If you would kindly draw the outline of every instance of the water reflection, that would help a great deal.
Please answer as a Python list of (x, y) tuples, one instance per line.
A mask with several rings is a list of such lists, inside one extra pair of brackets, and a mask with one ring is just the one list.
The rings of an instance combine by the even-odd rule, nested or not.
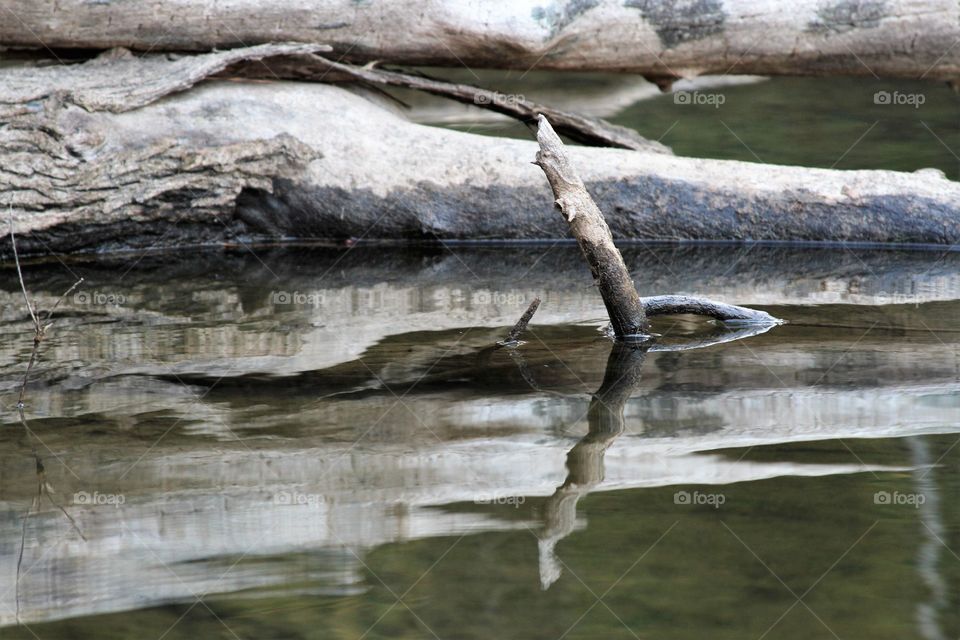
[(539, 540), (540, 578), (542, 588), (546, 589), (561, 576), (561, 564), (555, 553), (556, 544), (575, 530), (577, 504), (582, 497), (604, 481), (604, 459), (606, 451), (616, 438), (624, 432), (624, 411), (626, 403), (638, 386), (647, 347), (616, 342), (612, 346), (601, 386), (593, 395), (588, 410), (588, 432), (567, 454), (566, 463), (568, 474), (564, 482), (548, 500), (545, 506), (545, 523)]
[[(184, 614), (183, 635), (199, 629), (197, 595), (217, 594), (210, 606), (244, 637), (292, 625), (277, 636), (297, 637), (343, 616), (351, 619), (331, 635), (358, 637), (384, 613), (391, 602), (377, 576), (401, 592), (443, 555), (416, 608), (444, 637), (518, 634), (525, 618), (501, 601), (502, 623), (483, 617), (455, 594), (481, 601), (505, 583), (538, 626), (525, 637), (558, 637), (579, 613), (562, 604), (581, 601), (574, 575), (610, 584), (628, 567), (615, 563), (616, 548), (639, 554), (679, 519), (683, 521), (658, 548), (666, 555), (625, 582), (633, 600), (612, 607), (638, 609), (649, 623), (659, 610), (689, 617), (684, 602), (706, 600), (689, 582), (730, 585), (709, 597), (770, 623), (789, 605), (758, 589), (750, 558), (717, 519), (743, 535), (789, 582), (810, 566), (823, 571), (878, 517), (898, 522), (861, 563), (871, 596), (888, 605), (890, 574), (920, 590), (901, 609), (885, 607), (909, 633), (921, 623), (952, 631), (949, 604), (959, 582), (948, 551), (934, 552), (935, 535), (953, 546), (956, 535), (957, 448), (960, 262), (950, 253), (937, 262), (905, 252), (828, 253), (774, 249), (634, 247), (627, 264), (650, 277), (643, 293), (683, 292), (766, 306), (790, 324), (750, 336), (686, 317), (659, 319), (660, 340), (643, 351), (614, 346), (597, 331), (604, 313), (572, 246), (540, 253), (524, 249), (457, 248), (454, 254), (336, 251), (261, 253), (276, 277), (251, 257), (198, 255), (195, 264), (145, 261), (120, 281), (98, 262), (71, 265), (99, 290), (123, 293), (125, 304), (102, 307), (70, 301), (29, 390), (28, 416), (50, 484), (86, 539), (50, 504), (23, 519), (37, 492), (34, 462), (14, 415), (5, 413), (0, 441), (0, 621), (12, 638), (16, 612), (43, 637), (77, 637), (125, 621), (158, 637)], [(29, 328), (11, 285), (4, 290), (0, 382), (13, 400), (30, 347), (19, 342)], [(491, 350), (535, 293), (545, 300), (521, 348)], [(918, 511), (883, 511), (871, 498), (881, 488), (943, 496)], [(678, 486), (712, 488), (728, 496), (727, 511), (689, 509), (671, 499)], [(27, 275), (33, 291), (55, 297), (64, 286), (58, 269), (31, 268)], [(271, 303), (272, 292), (321, 292), (340, 305)], [(293, 606), (315, 612), (277, 618), (255, 613)], [(839, 576), (819, 587), (834, 596), (853, 582)], [(913, 303), (887, 302), (889, 291), (913, 291)], [(449, 615), (472, 627), (471, 634), (441, 625)], [(25, 541), (19, 591), (13, 587), (21, 538)], [(764, 632), (741, 621), (734, 636)], [(524, 498), (520, 504), (496, 504), (497, 497)], [(686, 538), (685, 525), (710, 541)], [(315, 603), (348, 603), (332, 612)], [(939, 285), (926, 288), (925, 269)], [(669, 626), (645, 629), (660, 636)]]

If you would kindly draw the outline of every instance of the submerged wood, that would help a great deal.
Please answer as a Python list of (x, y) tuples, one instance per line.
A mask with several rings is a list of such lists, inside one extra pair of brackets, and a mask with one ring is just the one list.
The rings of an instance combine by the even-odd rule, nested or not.
[(561, 211), (589, 266), (605, 305), (616, 336), (620, 338), (645, 334), (649, 327), (644, 310), (631, 277), (603, 216), (591, 197), (570, 160), (560, 139), (545, 116), (539, 115), (537, 137), (539, 148), (535, 162), (543, 171), (552, 189), (557, 207)]
[(545, 116), (540, 115), (537, 139), (540, 147), (536, 161), (546, 176), (553, 192), (557, 206), (563, 214), (588, 263), (609, 315), (614, 334), (619, 338), (645, 334), (650, 327), (646, 315), (687, 314), (706, 315), (722, 321), (767, 324), (778, 324), (782, 322), (767, 313), (696, 297), (671, 295), (640, 299), (620, 252), (614, 244), (612, 235), (603, 215), (594, 202), (571, 162), (562, 143)]
[(196, 0), (167, 3), (154, 0), (133, 9), (124, 2), (76, 0), (7, 0), (0, 28), (0, 46), (101, 49), (120, 46), (147, 51), (204, 51), (286, 40), (330, 44), (336, 57), (359, 62), (379, 61), (403, 64), (507, 68), (620, 71), (642, 74), (668, 84), (672, 78), (704, 74), (817, 75), (880, 76), (950, 81), (960, 77), (960, 7), (952, 0), (791, 0), (700, 0), (692, 3), (669, 0), (570, 0), (539, 4), (520, 2), (470, 2), (387, 0), (360, 3), (353, 0), (291, 0), (281, 3), (243, 1), (224, 3)]
[(520, 337), (527, 329), (529, 323), (538, 309), (541, 303), (541, 299), (537, 296), (530, 304), (524, 313), (511, 330), (502, 344), (508, 344), (517, 343)]
[(640, 299), (645, 312), (649, 316), (680, 314), (690, 314), (706, 316), (729, 323), (762, 324), (779, 324), (783, 321), (766, 312), (720, 302), (701, 297), (674, 295), (653, 296)]

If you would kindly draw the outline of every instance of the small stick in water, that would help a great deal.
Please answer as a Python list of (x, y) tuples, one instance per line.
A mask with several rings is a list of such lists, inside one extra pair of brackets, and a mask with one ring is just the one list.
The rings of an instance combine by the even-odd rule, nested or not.
[(514, 344), (518, 342), (521, 335), (526, 330), (529, 323), (533, 316), (536, 312), (541, 302), (541, 298), (537, 297), (530, 304), (527, 309), (512, 329), (505, 340), (499, 343), (503, 345)]

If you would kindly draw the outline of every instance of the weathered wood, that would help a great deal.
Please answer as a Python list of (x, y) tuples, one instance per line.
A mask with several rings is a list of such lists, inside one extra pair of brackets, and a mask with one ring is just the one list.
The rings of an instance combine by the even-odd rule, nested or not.
[(960, 77), (960, 7), (951, 0), (798, 0), (787, 3), (771, 0), (703, 0), (691, 3), (671, 0), (568, 0), (540, 5), (521, 2), (503, 2), (382, 0), (365, 4), (349, 0), (291, 0), (282, 3), (242, 0), (222, 4), (203, 0), (121, 2), (76, 0), (6, 0), (0, 22), (0, 45), (40, 48), (51, 47), (107, 48), (121, 46), (150, 51), (192, 50), (237, 47), (283, 40), (331, 44), (337, 58), (363, 62), (375, 60), (407, 64), (510, 68), (609, 70), (644, 74), (668, 84), (670, 79), (709, 73), (882, 76), (952, 80)]
[(524, 313), (511, 330), (506, 339), (500, 344), (508, 344), (517, 343), (520, 337), (526, 330), (533, 316), (538, 309), (541, 303), (541, 299), (537, 296), (530, 304)]
[[(165, 56), (135, 57), (127, 51), (115, 50), (82, 65), (4, 68), (0, 74), (0, 206), (13, 212), (19, 232), (30, 228), (89, 225), (83, 233), (97, 235), (96, 227), (108, 221), (130, 227), (160, 218), (169, 231), (178, 220), (216, 222), (215, 215), (231, 210), (236, 197), (244, 188), (271, 189), (273, 178), (296, 176), (297, 168), (316, 154), (289, 134), (238, 141), (191, 138), (189, 125), (178, 131), (173, 127), (157, 137), (135, 128), (124, 130), (109, 119), (111, 115), (138, 109), (168, 95), (184, 91), (197, 82), (236, 63), (281, 55), (304, 54), (326, 48), (315, 45), (275, 44), (196, 56), (173, 58)], [(32, 223), (23, 226), (25, 216)]]
[(539, 115), (537, 137), (539, 148), (535, 162), (543, 171), (552, 189), (556, 204), (567, 221), (571, 233), (578, 243), (589, 266), (603, 300), (616, 336), (620, 338), (645, 334), (648, 329), (647, 319), (632, 279), (617, 248), (605, 219), (591, 197), (570, 160), (559, 137), (554, 131), (546, 117)]
[(778, 324), (782, 321), (765, 312), (698, 297), (675, 295), (664, 295), (644, 298), (640, 298), (645, 312), (649, 316), (677, 314), (687, 314), (702, 315), (733, 324), (739, 323), (750, 324)]
[(320, 69), (312, 75), (301, 69), (300, 73), (303, 78), (320, 77), (332, 70), (350, 78), (372, 83), (413, 89), (448, 98), (510, 116), (530, 124), (540, 115), (547, 116), (555, 130), (575, 141), (591, 145), (664, 153), (671, 153), (670, 149), (657, 141), (648, 140), (632, 129), (611, 123), (599, 118), (589, 117), (531, 101), (520, 95), (506, 94), (461, 83), (450, 83), (425, 76), (352, 66), (328, 60), (318, 55), (310, 55)]
[[(0, 69), (0, 209), (11, 213), (23, 253), (118, 248), (178, 246), (243, 239), (300, 238), (563, 238), (567, 232), (554, 213), (541, 173), (528, 162), (536, 150), (535, 142), (488, 137), (412, 124), (392, 106), (355, 89), (303, 82), (209, 81), (185, 90), (204, 76), (253, 56), (306, 54), (313, 46), (272, 45), (175, 59), (164, 56), (133, 57), (119, 52), (80, 65)], [(689, 158), (624, 150), (570, 147), (568, 151), (618, 239), (648, 239), (853, 241), (952, 244), (960, 242), (960, 186), (938, 172), (838, 171)], [(9, 255), (9, 240), (0, 239), (0, 252)]]

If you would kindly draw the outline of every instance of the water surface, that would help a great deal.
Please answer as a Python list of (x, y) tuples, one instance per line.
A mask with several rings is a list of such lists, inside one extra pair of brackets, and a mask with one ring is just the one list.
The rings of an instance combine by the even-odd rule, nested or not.
[[(396, 637), (653, 638), (956, 638), (960, 632), (960, 514), (956, 506), (960, 483), (960, 253), (718, 246), (624, 245), (625, 259), (643, 295), (689, 292), (765, 309), (789, 323), (739, 340), (729, 330), (690, 316), (657, 319), (658, 340), (646, 353), (619, 353), (600, 332), (605, 312), (575, 246), (561, 244), (403, 249), (361, 245), (353, 248), (251, 248), (26, 264), (26, 280), (43, 307), (50, 305), (78, 274), (87, 280), (63, 305), (27, 391), (28, 434), (12, 409), (30, 350), (30, 327), (12, 271), (0, 286), (0, 398), (5, 409), (0, 439), (0, 631), (4, 638), (360, 638)], [(493, 348), (535, 295), (544, 300), (524, 344), (515, 349)], [(54, 493), (30, 507), (38, 491), (34, 449)]]

